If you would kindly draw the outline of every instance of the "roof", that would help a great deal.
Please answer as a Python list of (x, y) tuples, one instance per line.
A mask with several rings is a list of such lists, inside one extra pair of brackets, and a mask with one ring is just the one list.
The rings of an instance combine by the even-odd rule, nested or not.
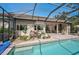
[[(19, 19), (29, 20), (39, 20), (40, 22), (40, 20), (44, 21), (46, 18), (47, 17), (37, 16), (33, 16), (33, 19), (32, 19), (32, 15), (19, 14), (14, 14), (14, 16), (12, 17)], [(65, 22), (65, 20), (58, 20), (54, 18), (50, 18), (46, 20), (49, 21), (54, 21), (61, 22)]]
[[(37, 21), (35, 20), (43, 21), (47, 18), (45, 17), (39, 16), (35, 16), (23, 14), (12, 14), (10, 15), (14, 17), (14, 18), (22, 20), (22, 19), (25, 20), (30, 20)], [(54, 18), (51, 18), (47, 19), (47, 21), (54, 22), (65, 22), (65, 20), (58, 20)], [(4, 14), (6, 15), (4, 16), (10, 16), (8, 15)], [(68, 20), (67, 23), (70, 23)], [(1, 13), (0, 16), (2, 16)], [(32, 18), (33, 16), (33, 20)]]

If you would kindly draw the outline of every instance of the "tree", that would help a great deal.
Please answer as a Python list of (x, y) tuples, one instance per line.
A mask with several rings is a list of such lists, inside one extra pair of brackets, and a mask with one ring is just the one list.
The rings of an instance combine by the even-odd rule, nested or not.
[(58, 20), (67, 20), (68, 19), (67, 12), (64, 12), (63, 10), (63, 12), (56, 16), (54, 17)]
[(73, 16), (70, 18), (70, 20), (72, 24), (72, 32), (77, 32), (76, 24), (77, 25), (79, 25), (79, 17)]

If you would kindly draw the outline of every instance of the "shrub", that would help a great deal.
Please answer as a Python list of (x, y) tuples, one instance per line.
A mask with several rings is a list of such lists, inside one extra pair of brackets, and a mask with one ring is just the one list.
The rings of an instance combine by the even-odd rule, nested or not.
[(42, 33), (38, 33), (38, 38), (47, 39), (45, 38), (50, 38), (50, 37), (47, 33), (41, 32)]
[(26, 41), (30, 39), (30, 36), (20, 36), (21, 41), (22, 40), (26, 40)]
[[(0, 31), (0, 39), (2, 42), (2, 38), (3, 32), (4, 31), (4, 39), (8, 39), (9, 36), (9, 40), (13, 35), (13, 31), (11, 29), (9, 32), (8, 28), (4, 28), (4, 30), (3, 29), (1, 26)], [(12, 37), (12, 39), (13, 39), (13, 38)]]

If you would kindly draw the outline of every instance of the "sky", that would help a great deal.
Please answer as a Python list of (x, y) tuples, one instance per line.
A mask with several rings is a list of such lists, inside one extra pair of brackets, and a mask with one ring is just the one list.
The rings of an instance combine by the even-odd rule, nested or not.
[[(1, 3), (0, 6), (1, 6), (6, 10), (11, 13), (17, 13), (22, 14), (28, 11), (33, 9), (34, 8), (34, 4), (30, 3)], [(37, 4), (34, 14), (36, 16), (45, 16), (46, 17), (51, 11), (57, 7), (56, 5), (60, 6), (59, 5), (61, 4), (56, 4), (52, 5), (48, 3), (40, 3), (38, 4)], [(59, 14), (64, 11), (69, 11), (67, 12), (72, 11), (70, 9), (66, 8), (63, 7), (65, 6), (62, 7), (50, 15), (50, 17), (54, 17), (55, 15)], [(32, 15), (33, 11), (30, 12), (25, 14), (29, 14)], [(71, 14), (69, 15), (75, 15), (77, 13), (75, 12)]]

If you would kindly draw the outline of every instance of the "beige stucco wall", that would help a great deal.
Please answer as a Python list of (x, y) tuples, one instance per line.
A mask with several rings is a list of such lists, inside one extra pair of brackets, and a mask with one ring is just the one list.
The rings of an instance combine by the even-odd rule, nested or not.
[(23, 24), (21, 25), (33, 24), (35, 23), (33, 21), (21, 20), (16, 20), (16, 25)]
[(2, 25), (2, 21), (0, 19), (0, 29)]
[[(7, 22), (5, 22), (4, 25), (5, 28), (9, 28), (7, 27), (9, 26)], [(0, 29), (3, 25), (3, 23), (0, 19)]]
[[(21, 20), (16, 20), (16, 25), (27, 25), (27, 32), (26, 30), (27, 33), (28, 36), (30, 32), (32, 30), (34, 30), (34, 26), (33, 28), (34, 22), (33, 21)], [(21, 36), (27, 34), (25, 33), (22, 31), (18, 31), (18, 34), (21, 35)]]
[[(55, 26), (57, 26), (57, 24), (62, 24), (63, 30), (62, 28), (62, 33), (66, 33), (70, 31), (67, 30), (67, 27), (68, 25), (64, 23), (56, 22), (46, 22), (46, 23), (43, 21), (32, 21), (22, 20), (18, 20), (17, 19), (16, 24), (17, 24), (21, 25), (19, 24), (24, 25), (28, 25), (28, 29), (29, 29), (35, 30), (33, 29), (34, 27), (33, 26), (34, 24), (38, 24), (43, 26), (43, 30), (45, 31), (45, 28), (46, 24), (47, 24), (51, 33), (53, 32), (57, 32), (57, 30), (55, 30)], [(27, 30), (29, 31), (31, 30)]]

